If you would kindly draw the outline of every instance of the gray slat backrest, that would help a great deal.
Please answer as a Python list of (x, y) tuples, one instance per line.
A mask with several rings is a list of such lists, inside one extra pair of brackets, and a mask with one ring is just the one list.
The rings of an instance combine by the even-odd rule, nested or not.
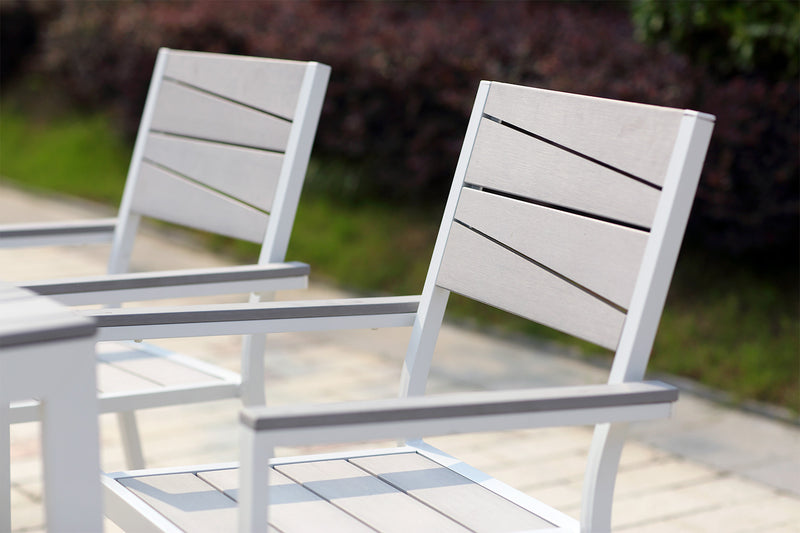
[[(312, 63), (161, 49), (157, 63), (129, 178), (133, 183), (128, 203), (131, 213), (151, 217), (185, 226), (259, 243), (263, 243), (284, 166), (301, 164), (304, 174), (308, 156), (297, 158), (286, 152), (297, 148), (291, 141), (293, 128), (304, 126), (295, 121), (297, 115), (308, 102), (300, 99)], [(311, 123), (311, 129), (315, 131), (319, 110)]]
[[(640, 269), (652, 236), (658, 209), (671, 209), (672, 200), (662, 203), (662, 195), (675, 155), (677, 141), (686, 111), (663, 108), (496, 83), (490, 84), (471, 151), (435, 284), (439, 286), (614, 350), (617, 346), (638, 284), (650, 282), (640, 280)], [(684, 227), (678, 227), (678, 243)]]

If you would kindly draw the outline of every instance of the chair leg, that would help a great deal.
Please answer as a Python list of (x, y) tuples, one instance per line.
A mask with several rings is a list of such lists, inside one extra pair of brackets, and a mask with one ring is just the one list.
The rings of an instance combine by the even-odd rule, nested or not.
[(265, 365), (264, 361), (266, 345), (266, 335), (262, 334), (246, 335), (243, 340), (241, 377), (242, 381), (241, 400), (244, 406), (259, 406), (266, 405), (266, 401), (264, 379), (264, 371)]
[[(0, 395), (0, 532), (7, 531), (11, 531), (10, 500), (10, 435), (8, 415), (8, 401)], [(0, 375), (0, 392), (3, 388), (2, 383), (2, 375)]]
[(583, 485), (581, 516), (581, 533), (607, 533), (611, 531), (611, 516), (614, 490), (619, 463), (628, 426), (625, 422), (614, 424), (600, 424), (595, 427), (588, 458), (588, 462)]
[[(266, 334), (244, 335), (242, 348), (241, 369), (241, 400), (244, 406), (261, 406), (266, 405), (266, 399), (264, 379), (266, 340)], [(274, 290), (262, 293), (251, 293), (249, 299), (250, 303), (274, 301), (275, 297)]]
[(143, 455), (138, 427), (134, 411), (117, 412), (117, 418), (120, 429), (121, 438), (127, 466), (130, 469), (135, 470), (145, 468), (145, 463)]

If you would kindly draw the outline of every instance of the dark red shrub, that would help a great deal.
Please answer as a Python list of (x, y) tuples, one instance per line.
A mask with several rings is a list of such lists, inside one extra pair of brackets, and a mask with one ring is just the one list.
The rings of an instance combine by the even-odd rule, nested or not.
[(703, 240), (736, 252), (772, 247), (796, 249), (798, 221), (798, 87), (796, 83), (771, 84), (756, 78), (717, 82), (682, 57), (662, 47), (648, 47), (635, 41), (625, 4), (521, 2), (358, 2), (186, 2), (62, 3), (60, 15), (48, 27), (38, 66), (81, 104), (114, 108), (129, 134), (136, 129), (158, 46), (322, 61), (334, 67), (314, 152), (352, 161), (361, 169), (357, 191), (363, 197), (378, 195), (408, 201), (441, 203), (453, 172), (478, 80), (492, 79), (566, 91), (678, 107), (690, 107), (718, 115), (718, 122), (690, 230)]

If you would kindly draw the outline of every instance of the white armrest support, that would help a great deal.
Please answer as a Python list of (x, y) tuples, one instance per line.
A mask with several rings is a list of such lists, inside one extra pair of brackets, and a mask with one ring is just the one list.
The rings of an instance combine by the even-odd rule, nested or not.
[(678, 390), (671, 385), (656, 381), (646, 382), (560, 387), (508, 391), (486, 391), (332, 404), (244, 408), (239, 419), (243, 426), (260, 433), (264, 431), (273, 446), (346, 442), (351, 440), (405, 438), (411, 435), (439, 435), (548, 426), (577, 425), (640, 420), (667, 416), (678, 397)]
[(41, 295), (46, 295), (64, 304), (75, 305), (170, 298), (186, 296), (199, 296), (267, 291), (306, 287), (310, 267), (304, 263), (290, 262), (271, 264), (185, 270), (119, 274), (25, 282), (20, 285)]
[(74, 221), (43, 223), (28, 223), (0, 225), (0, 248), (84, 244), (111, 241), (117, 224), (117, 218), (109, 218), (80, 221)]
[(111, 340), (201, 336), (298, 331), (310, 331), (411, 326), (415, 318), (420, 296), (395, 297), (364, 298), (332, 300), (275, 302), (143, 308), (108, 309), (81, 311), (84, 315), (96, 319), (99, 329), (99, 340)]

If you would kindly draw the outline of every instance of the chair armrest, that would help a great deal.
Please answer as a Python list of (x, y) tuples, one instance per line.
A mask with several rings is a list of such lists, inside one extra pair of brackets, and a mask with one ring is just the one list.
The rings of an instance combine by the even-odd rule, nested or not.
[(201, 296), (292, 289), (306, 287), (310, 268), (305, 263), (289, 262), (263, 265), (254, 265), (199, 269), (105, 275), (25, 282), (18, 285), (42, 295), (49, 296), (64, 304), (76, 305), (159, 299), (192, 296)]
[(171, 307), (108, 309), (81, 311), (83, 315), (93, 318), (98, 322), (100, 340), (114, 340), (268, 333), (296, 331), (311, 331), (413, 326), (420, 296), (391, 297), (276, 302), (206, 305)]
[(346, 442), (354, 440), (390, 439), (421, 435), (429, 436), (484, 431), (495, 431), (545, 426), (586, 425), (611, 422), (642, 420), (667, 416), (678, 397), (678, 389), (665, 383), (653, 381), (625, 383), (559, 387), (506, 391), (485, 391), (355, 402), (293, 406), (243, 408), (240, 417), (240, 424), (257, 432), (265, 432), (272, 446)]
[(108, 242), (112, 239), (117, 223), (117, 218), (107, 218), (82, 221), (71, 221), (61, 222), (8, 224), (0, 225), (0, 248), (58, 245), (84, 244), (100, 242)]

